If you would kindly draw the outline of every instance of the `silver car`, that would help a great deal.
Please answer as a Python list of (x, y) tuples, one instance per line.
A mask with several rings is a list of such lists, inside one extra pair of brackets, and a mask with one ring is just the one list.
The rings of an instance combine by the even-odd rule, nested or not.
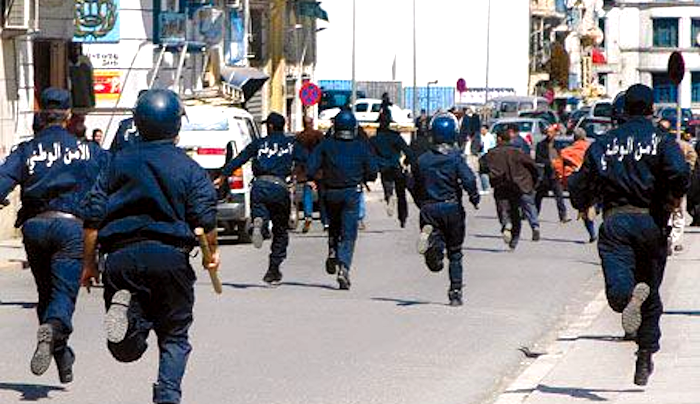
[(498, 133), (506, 129), (508, 125), (516, 125), (519, 130), (519, 135), (523, 138), (533, 147), (545, 137), (545, 133), (549, 125), (546, 121), (538, 118), (506, 118), (495, 121), (491, 129), (491, 133)]

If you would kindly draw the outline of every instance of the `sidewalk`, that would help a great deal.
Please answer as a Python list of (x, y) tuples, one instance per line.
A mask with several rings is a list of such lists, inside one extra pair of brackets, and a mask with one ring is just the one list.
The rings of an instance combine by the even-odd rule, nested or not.
[(26, 256), (21, 237), (12, 239), (0, 240), (0, 270), (8, 270), (27, 269), (28, 265), (26, 261)]
[(557, 340), (522, 373), (494, 403), (499, 404), (561, 404), (605, 401), (611, 404), (700, 404), (700, 264), (700, 231), (696, 228), (689, 228), (684, 241), (686, 252), (669, 259), (662, 291), (662, 298), (665, 306), (661, 326), (662, 330), (661, 351), (654, 356), (655, 370), (647, 386), (641, 387), (633, 384), (636, 345), (632, 342), (625, 342), (620, 339), (622, 333), (619, 314), (614, 313), (608, 306), (603, 292), (587, 306), (580, 318), (559, 334)]

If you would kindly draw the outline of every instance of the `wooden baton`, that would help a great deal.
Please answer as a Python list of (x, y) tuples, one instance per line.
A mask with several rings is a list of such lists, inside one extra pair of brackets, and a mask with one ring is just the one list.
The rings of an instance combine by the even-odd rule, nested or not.
[[(194, 232), (199, 242), (200, 248), (204, 257), (204, 261), (209, 262), (211, 261), (211, 252), (207, 237), (202, 227), (199, 227), (194, 230)], [(205, 268), (208, 270), (214, 291), (218, 294), (222, 294), (222, 284), (219, 278), (217, 269), (209, 268)]]

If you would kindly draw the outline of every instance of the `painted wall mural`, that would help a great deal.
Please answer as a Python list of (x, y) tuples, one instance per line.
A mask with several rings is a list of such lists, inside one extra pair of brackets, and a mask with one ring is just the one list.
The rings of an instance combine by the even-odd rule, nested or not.
[(119, 0), (75, 0), (75, 26), (74, 41), (79, 42), (119, 42), (120, 36)]

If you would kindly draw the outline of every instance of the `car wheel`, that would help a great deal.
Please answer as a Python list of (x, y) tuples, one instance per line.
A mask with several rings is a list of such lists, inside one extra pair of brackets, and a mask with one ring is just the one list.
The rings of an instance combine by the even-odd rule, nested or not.
[(251, 243), (252, 241), (251, 235), (248, 231), (250, 224), (250, 219), (246, 219), (245, 221), (239, 222), (236, 225), (236, 229), (239, 243)]

